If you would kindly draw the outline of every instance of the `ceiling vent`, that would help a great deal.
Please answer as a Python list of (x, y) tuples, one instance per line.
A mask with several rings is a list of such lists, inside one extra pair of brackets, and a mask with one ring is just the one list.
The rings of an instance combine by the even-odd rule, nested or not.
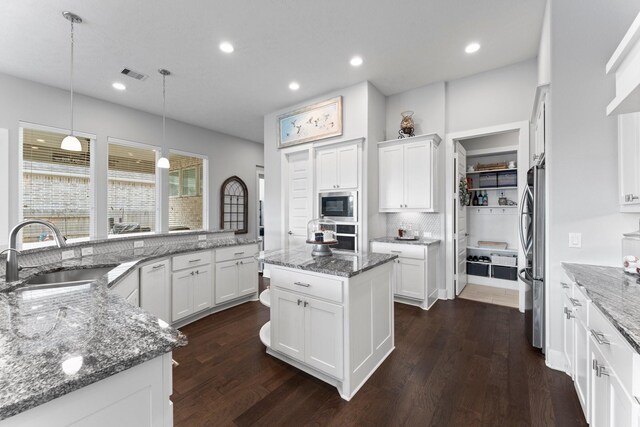
[(137, 80), (142, 81), (146, 80), (148, 77), (147, 75), (140, 73), (137, 72), (127, 68), (125, 68), (120, 72), (123, 74), (129, 77), (133, 78)]

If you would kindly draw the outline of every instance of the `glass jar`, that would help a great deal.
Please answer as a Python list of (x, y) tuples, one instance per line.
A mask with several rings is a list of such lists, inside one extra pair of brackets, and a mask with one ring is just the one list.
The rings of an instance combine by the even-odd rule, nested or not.
[(308, 222), (307, 227), (307, 243), (333, 243), (337, 242), (336, 237), (336, 233), (337, 227), (336, 222), (330, 219), (323, 219), (313, 219)]
[(622, 245), (622, 254), (623, 258), (622, 260), (623, 266), (628, 273), (640, 274), (640, 230), (634, 232), (623, 234)]

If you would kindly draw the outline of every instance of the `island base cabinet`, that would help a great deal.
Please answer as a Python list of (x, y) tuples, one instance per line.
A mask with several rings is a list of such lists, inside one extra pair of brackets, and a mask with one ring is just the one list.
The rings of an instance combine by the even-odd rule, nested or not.
[(173, 425), (173, 410), (170, 398), (172, 391), (171, 353), (168, 353), (102, 380), (57, 398), (34, 408), (0, 421), (0, 427), (13, 427), (36, 426), (59, 427), (68, 426), (85, 427), (138, 426), (168, 427)]
[(575, 372), (574, 385), (587, 422), (589, 422), (589, 406), (590, 402), (589, 393), (589, 383), (591, 363), (589, 356), (590, 344), (587, 328), (578, 318), (575, 322)]
[(276, 289), (271, 290), (271, 344), (272, 348), (290, 357), (305, 363), (337, 379), (342, 379), (342, 364), (343, 310), (341, 306), (334, 304)]

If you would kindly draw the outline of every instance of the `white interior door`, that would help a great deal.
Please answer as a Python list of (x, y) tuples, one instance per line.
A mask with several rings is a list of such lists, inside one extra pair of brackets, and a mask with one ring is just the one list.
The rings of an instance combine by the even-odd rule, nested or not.
[(308, 151), (288, 155), (288, 213), (287, 222), (288, 226), (286, 244), (288, 248), (304, 245), (306, 240), (306, 229), (308, 221), (312, 219), (312, 210), (310, 168), (310, 160)]
[(459, 186), (461, 180), (466, 179), (466, 151), (462, 145), (456, 141), (456, 147), (455, 188), (455, 233), (456, 251), (455, 249), (456, 258), (455, 262), (456, 268), (456, 295), (459, 295), (467, 284), (467, 272), (466, 268), (467, 248), (468, 244), (467, 240), (468, 236), (467, 219), (467, 207), (461, 205), (460, 201)]

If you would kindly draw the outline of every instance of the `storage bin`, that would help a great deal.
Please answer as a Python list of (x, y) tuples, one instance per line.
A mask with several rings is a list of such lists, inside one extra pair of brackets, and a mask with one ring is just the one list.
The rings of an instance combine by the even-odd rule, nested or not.
[(492, 254), (491, 256), (491, 260), (492, 264), (495, 264), (505, 266), (513, 266), (513, 267), (517, 266), (517, 257), (515, 256), (504, 255)]
[(517, 267), (509, 267), (493, 265), (492, 268), (492, 277), (500, 279), (516, 281), (517, 279)]
[(517, 186), (517, 171), (505, 171), (503, 172), (497, 172), (497, 187), (508, 187)]
[(479, 188), (484, 188), (497, 187), (497, 173), (495, 172), (489, 172), (485, 173), (480, 173), (479, 178)]
[(489, 264), (481, 264), (477, 263), (467, 262), (467, 274), (472, 275), (478, 276), (489, 277)]

